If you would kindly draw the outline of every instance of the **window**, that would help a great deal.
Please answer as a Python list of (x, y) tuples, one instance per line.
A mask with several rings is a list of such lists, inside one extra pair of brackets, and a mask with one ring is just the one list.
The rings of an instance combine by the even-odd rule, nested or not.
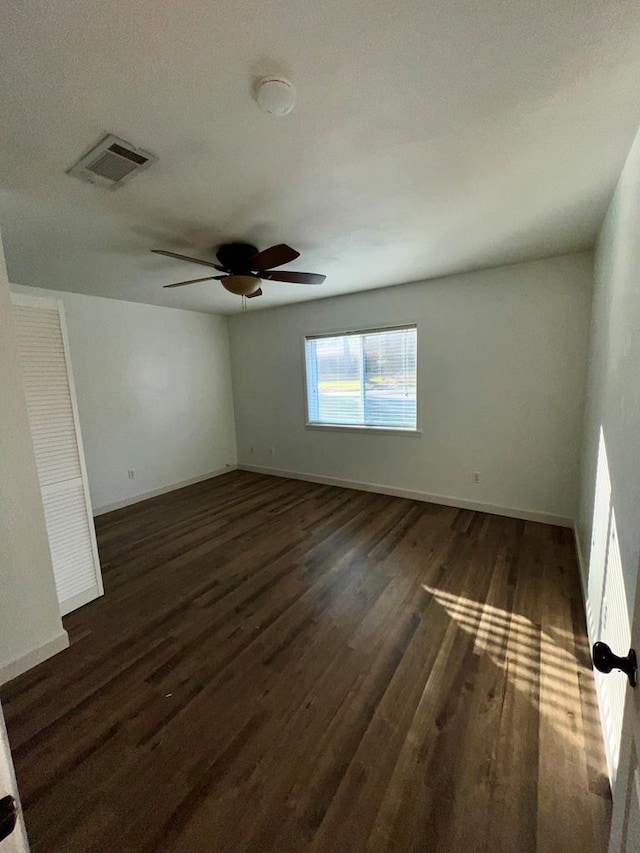
[(417, 331), (415, 326), (347, 333), (331, 336), (314, 336), (305, 338), (308, 423), (319, 425), (373, 427), (413, 431), (417, 430), (416, 371)]

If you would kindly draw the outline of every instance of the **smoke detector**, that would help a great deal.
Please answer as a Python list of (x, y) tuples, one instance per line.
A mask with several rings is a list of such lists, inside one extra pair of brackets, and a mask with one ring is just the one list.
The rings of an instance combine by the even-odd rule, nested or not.
[(295, 103), (296, 93), (295, 86), (289, 81), (284, 78), (270, 77), (266, 77), (259, 82), (256, 91), (256, 99), (259, 106), (266, 113), (280, 117), (287, 115), (292, 111)]
[(71, 167), (66, 172), (80, 179), (112, 190), (123, 185), (137, 173), (147, 168), (158, 159), (155, 155), (137, 148), (130, 143), (113, 135), (108, 135), (92, 148)]

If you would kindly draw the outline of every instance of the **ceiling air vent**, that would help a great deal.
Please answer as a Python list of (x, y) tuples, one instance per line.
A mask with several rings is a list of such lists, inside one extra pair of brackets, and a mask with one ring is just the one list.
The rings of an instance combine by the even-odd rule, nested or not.
[(68, 174), (75, 176), (81, 179), (109, 189), (114, 189), (124, 184), (135, 174), (145, 169), (157, 160), (156, 156), (148, 152), (138, 149), (131, 144), (113, 135), (108, 135), (67, 170)]

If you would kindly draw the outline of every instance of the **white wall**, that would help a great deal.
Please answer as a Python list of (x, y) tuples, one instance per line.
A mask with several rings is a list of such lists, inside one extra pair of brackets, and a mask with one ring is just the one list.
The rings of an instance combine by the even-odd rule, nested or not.
[[(635, 597), (640, 555), (640, 133), (630, 153), (602, 229), (597, 245), (582, 460), (582, 470), (577, 535), (584, 586), (587, 594), (587, 610), (590, 639), (607, 642), (617, 654), (627, 654), (631, 641), (631, 617)], [(610, 778), (616, 781), (626, 688), (626, 678), (618, 672), (603, 676), (595, 672)]]
[[(264, 311), (242, 313), (229, 319), (239, 459), (241, 465), (370, 484), (401, 493), (406, 490), (444, 502), (482, 507), (570, 524), (576, 513), (579, 439), (583, 414), (583, 398), (592, 275), (592, 255), (579, 254)], [(305, 428), (302, 337), (306, 334), (418, 321), (418, 379), (423, 433), (419, 436), (321, 431)], [(472, 484), (472, 470), (481, 472), (480, 484)]]
[[(69, 293), (61, 293), (11, 285), (17, 291), (62, 299), (65, 308), (73, 370), (93, 508), (96, 512), (132, 501), (137, 497), (215, 473), (237, 462), (227, 327), (225, 317)], [(128, 480), (127, 469), (135, 470), (135, 480)]]
[(640, 133), (630, 153), (600, 235), (597, 248), (589, 359), (578, 529), (581, 552), (587, 558), (591, 547), (595, 485), (600, 429), (604, 438), (611, 484), (612, 503), (615, 508), (621, 562), (629, 608), (633, 604), (640, 551)]
[(69, 645), (61, 623), (34, 454), (30, 435), (27, 410), (20, 371), (11, 304), (2, 248), (0, 243), (0, 684)]

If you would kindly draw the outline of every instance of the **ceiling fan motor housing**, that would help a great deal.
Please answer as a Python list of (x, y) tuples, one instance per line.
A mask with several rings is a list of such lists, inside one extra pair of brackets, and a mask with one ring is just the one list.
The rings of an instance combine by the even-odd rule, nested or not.
[(244, 243), (230, 243), (221, 245), (216, 254), (217, 259), (224, 268), (231, 273), (220, 282), (227, 291), (240, 296), (248, 296), (254, 293), (260, 288), (261, 278), (252, 271), (251, 259), (258, 253), (257, 247)]
[(250, 274), (252, 271), (251, 259), (259, 253), (256, 247), (246, 243), (228, 243), (220, 246), (216, 254), (217, 259), (224, 268), (235, 274)]

